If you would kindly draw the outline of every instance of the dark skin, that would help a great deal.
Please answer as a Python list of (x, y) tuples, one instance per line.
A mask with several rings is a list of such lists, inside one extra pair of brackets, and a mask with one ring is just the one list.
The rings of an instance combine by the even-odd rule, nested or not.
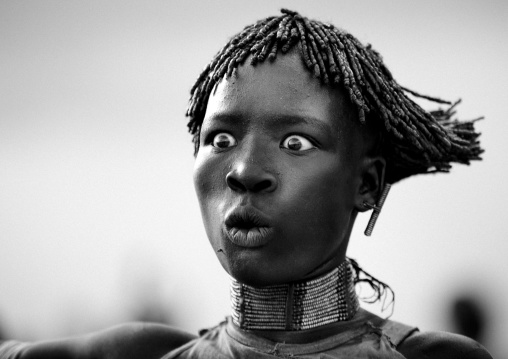
[(32, 343), (27, 346), (16, 358), (29, 359), (96, 359), (100, 358), (111, 359), (142, 359), (159, 358), (173, 349), (178, 347), (195, 338), (196, 336), (166, 325), (147, 323), (128, 323), (84, 336), (72, 338)]
[[(329, 271), (344, 261), (348, 241), (357, 213), (366, 210), (363, 203), (375, 203), (383, 180), (385, 162), (381, 156), (367, 156), (366, 152), (370, 145), (365, 143), (354, 113), (341, 90), (324, 87), (303, 68), (297, 53), (283, 57), (274, 64), (262, 64), (256, 67), (244, 66), (239, 69), (237, 78), (221, 82), (209, 100), (201, 131), (200, 148), (195, 161), (194, 181), (208, 237), (224, 269), (240, 282), (256, 286), (265, 286), (309, 279)], [(263, 218), (261, 227), (253, 223), (245, 237), (231, 238), (227, 220), (228, 216), (237, 211), (253, 212)], [(249, 238), (250, 232), (257, 233), (259, 227), (269, 232), (259, 240)]]
[[(260, 64), (255, 67), (245, 65), (239, 68), (238, 77), (222, 81), (210, 99), (201, 134), (201, 142), (196, 161), (194, 180), (208, 237), (221, 263), (228, 273), (240, 281), (255, 285), (268, 285), (308, 279), (327, 272), (344, 260), (351, 231), (357, 213), (366, 210), (362, 202), (375, 203), (383, 184), (385, 160), (375, 152), (375, 137), (369, 129), (358, 123), (355, 111), (341, 90), (323, 86), (308, 73), (296, 53), (278, 57), (277, 62)], [(19, 358), (95, 359), (100, 358), (157, 358), (195, 338), (196, 336), (166, 325), (131, 323), (82, 337), (30, 344), (20, 353)], [(487, 351), (473, 340), (456, 334), (436, 332), (416, 333), (402, 342), (397, 350), (407, 358), (491, 358)], [(261, 336), (278, 342), (305, 343), (334, 334), (335, 326), (331, 324), (310, 331), (290, 332), (257, 332)], [(237, 218), (248, 217), (247, 224)], [(231, 216), (236, 211), (241, 215)]]
[[(96, 359), (101, 358), (108, 359), (160, 359), (163, 355), (195, 338), (193, 335), (165, 325), (136, 323), (130, 323), (81, 337), (33, 343), (29, 344), (22, 352), (18, 353), (17, 359)], [(473, 340), (463, 336), (442, 332), (426, 332), (424, 333), (417, 333), (408, 338), (396, 348), (399, 352), (409, 359), (452, 359), (456, 358), (475, 359), (488, 359), (493, 357), (479, 344)]]

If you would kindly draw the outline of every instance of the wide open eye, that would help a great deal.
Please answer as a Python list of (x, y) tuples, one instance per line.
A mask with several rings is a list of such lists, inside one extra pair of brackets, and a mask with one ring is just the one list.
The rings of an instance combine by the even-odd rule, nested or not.
[(222, 148), (226, 148), (235, 146), (237, 143), (236, 139), (230, 134), (225, 132), (221, 132), (221, 133), (216, 134), (213, 139), (212, 144), (213, 147)]
[(284, 139), (282, 143), (281, 147), (284, 148), (294, 151), (304, 151), (316, 148), (308, 139), (302, 136), (298, 135), (291, 135)]

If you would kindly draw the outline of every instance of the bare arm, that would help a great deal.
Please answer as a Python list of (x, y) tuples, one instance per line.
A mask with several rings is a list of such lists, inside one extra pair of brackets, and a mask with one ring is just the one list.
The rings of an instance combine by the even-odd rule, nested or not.
[(6, 342), (0, 345), (0, 359), (99, 359), (103, 358), (112, 359), (120, 358), (125, 359), (148, 358), (157, 358), (195, 338), (195, 336), (170, 326), (149, 323), (129, 323), (80, 337), (30, 343), (24, 343)]
[(408, 359), (413, 359), (442, 358), (451, 359), (455, 358), (466, 359), (492, 359), (492, 357), (482, 345), (475, 341), (464, 336), (445, 332), (423, 332), (412, 335), (406, 339), (398, 346), (397, 350), (401, 353)]

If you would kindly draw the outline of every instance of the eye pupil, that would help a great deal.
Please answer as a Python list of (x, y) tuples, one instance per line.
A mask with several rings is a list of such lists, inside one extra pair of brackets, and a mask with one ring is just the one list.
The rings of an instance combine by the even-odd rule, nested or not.
[(231, 135), (227, 133), (221, 133), (214, 136), (212, 145), (215, 147), (220, 148), (228, 148), (233, 146), (236, 145), (236, 141), (234, 137)]
[(221, 148), (228, 147), (230, 143), (230, 142), (229, 138), (225, 135), (219, 135), (216, 141), (216, 146)]
[(288, 144), (287, 144), (289, 149), (293, 150), (297, 150), (301, 149), (302, 145), (301, 141), (297, 138), (295, 137), (288, 139)]

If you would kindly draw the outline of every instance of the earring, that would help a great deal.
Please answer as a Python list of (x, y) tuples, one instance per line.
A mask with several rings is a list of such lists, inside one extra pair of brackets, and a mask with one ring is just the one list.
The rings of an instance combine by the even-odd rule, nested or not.
[(370, 236), (372, 233), (375, 224), (378, 218), (387, 196), (391, 186), (390, 184), (386, 184), (384, 187), (379, 199), (376, 205), (372, 205), (372, 204), (365, 202), (362, 204), (366, 207), (373, 210), (371, 217), (367, 225), (366, 229), (364, 233), (366, 236)]

